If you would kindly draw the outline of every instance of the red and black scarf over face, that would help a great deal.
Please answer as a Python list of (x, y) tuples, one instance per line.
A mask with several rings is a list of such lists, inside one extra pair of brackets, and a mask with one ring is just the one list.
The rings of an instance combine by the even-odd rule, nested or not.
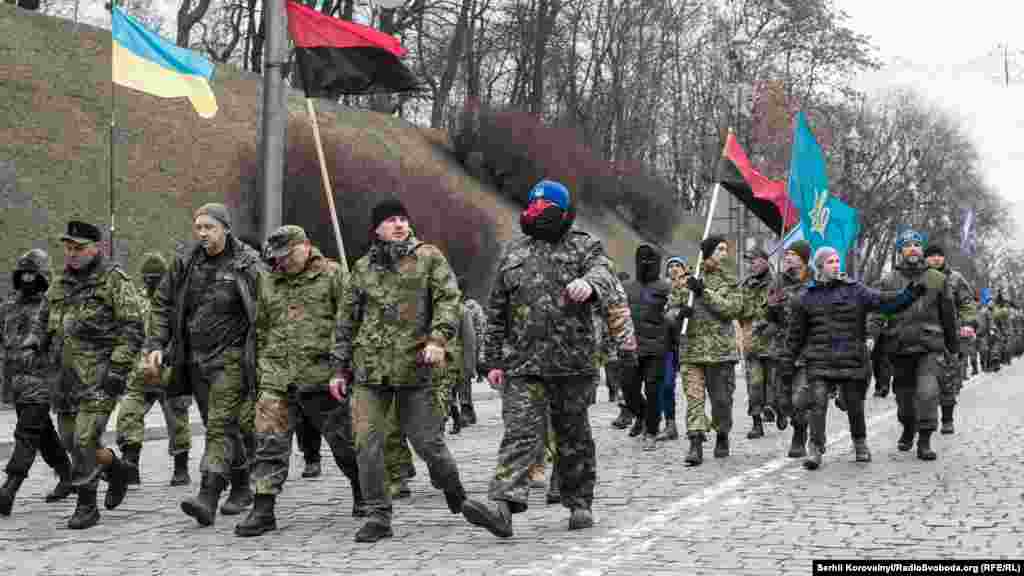
[(572, 223), (572, 212), (563, 210), (556, 204), (544, 199), (537, 199), (530, 203), (520, 216), (520, 225), (523, 233), (531, 237), (553, 243), (561, 239)]

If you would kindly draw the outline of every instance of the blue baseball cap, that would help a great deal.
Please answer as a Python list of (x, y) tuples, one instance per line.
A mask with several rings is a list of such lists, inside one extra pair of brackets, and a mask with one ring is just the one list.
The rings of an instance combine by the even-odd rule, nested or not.
[(569, 191), (565, 186), (558, 182), (549, 180), (542, 180), (533, 187), (529, 193), (527, 203), (531, 203), (535, 200), (542, 199), (546, 200), (558, 206), (563, 210), (568, 210), (570, 206), (570, 196)]

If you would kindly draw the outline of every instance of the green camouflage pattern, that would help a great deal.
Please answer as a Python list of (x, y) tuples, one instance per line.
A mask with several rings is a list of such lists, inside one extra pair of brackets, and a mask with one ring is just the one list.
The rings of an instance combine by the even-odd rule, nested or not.
[(485, 359), (485, 353), (483, 343), (484, 338), (487, 331), (487, 319), (486, 314), (481, 304), (474, 299), (465, 299), (464, 306), (472, 322), (477, 340), (477, 364), (482, 365)]
[[(805, 279), (791, 276), (784, 273), (781, 276), (781, 295), (776, 304), (768, 307), (768, 320), (775, 326), (771, 331), (771, 341), (768, 352), (769, 357), (778, 359), (783, 357), (787, 351), (787, 339), (788, 327), (795, 306), (799, 300), (800, 294), (806, 285)], [(795, 363), (798, 367), (802, 362), (799, 358)]]
[(744, 355), (748, 358), (764, 358), (768, 357), (777, 325), (768, 321), (768, 312), (767, 301), (769, 292), (775, 282), (771, 273), (767, 272), (763, 276), (747, 278), (740, 286), (743, 299), (743, 311), (739, 321)]
[(430, 387), (430, 368), (420, 366), (417, 359), (419, 352), (429, 341), (445, 348), (455, 335), (459, 319), (459, 292), (455, 276), (441, 250), (411, 237), (405, 241), (390, 244), (375, 242), (367, 254), (358, 260), (353, 268), (350, 281), (345, 287), (336, 333), (334, 360), (339, 369), (354, 372), (354, 383), (376, 386)]
[(886, 353), (890, 355), (915, 355), (930, 352), (943, 354), (947, 349), (940, 309), (940, 300), (945, 300), (952, 308), (953, 304), (952, 285), (944, 274), (936, 270), (921, 266), (900, 266), (884, 275), (877, 286), (879, 290), (896, 292), (906, 289), (913, 281), (925, 285), (926, 293), (914, 301), (910, 307), (896, 314), (869, 313), (867, 321), (868, 333), (877, 342), (881, 333), (885, 336)]
[(977, 327), (977, 306), (974, 296), (974, 290), (964, 276), (958, 271), (947, 266), (942, 271), (948, 278), (953, 298), (957, 311), (957, 316), (960, 326), (964, 326)]
[(97, 256), (91, 270), (83, 275), (65, 273), (49, 288), (48, 297), (51, 307), (48, 322), (48, 339), (47, 346), (50, 360), (63, 369), (62, 390), (71, 392), (73, 402), (85, 400), (101, 401), (114, 398), (104, 390), (105, 373), (113, 374), (126, 384), (137, 364), (144, 336), (144, 301), (130, 279), (116, 264), (105, 261), (102, 256)]
[(10, 401), (20, 404), (51, 404), (50, 383), (52, 372), (47, 358), (39, 352), (45, 339), (50, 307), (44, 294), (29, 297), (16, 291), (8, 301), (0, 306), (0, 371), (11, 396)]
[[(692, 316), (689, 320), (686, 333), (681, 340), (680, 364), (715, 364), (727, 362), (735, 363), (739, 360), (733, 321), (741, 317), (745, 309), (744, 293), (737, 287), (734, 279), (724, 266), (706, 269), (703, 275), (704, 289), (702, 297), (694, 299)], [(689, 296), (689, 289), (676, 285), (670, 295), (666, 308), (669, 315), (678, 315), (680, 306), (686, 306)]]
[[(592, 316), (602, 311), (606, 316), (610, 335), (620, 350), (636, 351), (636, 340), (627, 300), (600, 241), (583, 232), (571, 230), (555, 243), (523, 236), (510, 242), (501, 256), (487, 307), (487, 335), (485, 341), (485, 367), (503, 369), (507, 376), (560, 376), (593, 374), (600, 342)], [(592, 299), (581, 303), (571, 302), (566, 287), (576, 279), (584, 279), (593, 289)]]
[(290, 386), (296, 386), (300, 392), (319, 390), (326, 391), (333, 372), (330, 362), (334, 333), (346, 283), (344, 271), (337, 263), (323, 256), (318, 248), (313, 247), (305, 270), (293, 275), (275, 271), (260, 271), (256, 278), (258, 306), (256, 323), (258, 387), (260, 391), (273, 391), (279, 396), (286, 395)]
[(201, 471), (221, 475), (226, 478), (231, 469), (243, 469), (248, 468), (255, 421), (254, 409), (255, 399), (248, 395), (243, 386), (242, 350), (229, 349), (220, 354), (218, 364), (208, 364), (196, 368), (198, 373), (192, 376), (203, 378), (209, 382), (209, 410), (207, 418), (205, 452)]
[(97, 399), (87, 399), (78, 401), (78, 411), (74, 417), (74, 449), (71, 453), (72, 459), (72, 479), (75, 486), (85, 487), (92, 490), (96, 490), (99, 480), (99, 476), (92, 473), (98, 465), (97, 460), (97, 450), (104, 447), (102, 436), (106, 429), (111, 414), (115, 408), (117, 401), (111, 398)]

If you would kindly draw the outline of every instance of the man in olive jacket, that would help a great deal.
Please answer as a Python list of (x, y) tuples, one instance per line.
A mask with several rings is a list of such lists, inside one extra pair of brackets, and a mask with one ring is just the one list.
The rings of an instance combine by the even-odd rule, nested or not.
[(869, 336), (877, 342), (882, 325), (886, 326), (885, 338), (886, 352), (892, 360), (894, 371), (893, 385), (898, 407), (898, 417), (903, 429), (897, 445), (900, 451), (910, 451), (917, 436), (917, 457), (923, 460), (934, 460), (937, 454), (931, 449), (930, 439), (938, 424), (939, 386), (942, 359), (945, 354), (957, 354), (959, 346), (955, 308), (951, 284), (946, 276), (935, 270), (930, 271), (923, 257), (924, 237), (914, 230), (907, 230), (898, 237), (897, 247), (903, 257), (896, 268), (881, 280), (880, 288), (884, 290), (900, 290), (913, 283), (923, 284), (928, 291), (910, 307), (891, 317), (885, 324), (879, 313), (872, 314), (869, 321)]

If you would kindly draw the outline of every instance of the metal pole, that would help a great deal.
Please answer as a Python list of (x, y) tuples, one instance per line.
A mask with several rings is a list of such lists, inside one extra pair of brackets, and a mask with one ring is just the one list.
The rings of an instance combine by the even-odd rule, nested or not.
[(282, 67), (286, 59), (285, 16), (285, 0), (265, 0), (263, 15), (266, 33), (264, 50), (262, 136), (261, 147), (262, 177), (261, 228), (264, 239), (283, 223), (283, 193), (285, 132), (287, 120), (287, 111), (285, 107)]
[[(116, 85), (111, 81), (111, 109), (109, 139), (109, 154), (108, 161), (109, 169), (108, 182), (109, 204), (109, 218), (110, 216), (108, 254), (111, 261), (115, 261), (116, 202), (115, 167), (115, 153), (117, 136), (116, 113)], [(113, 8), (115, 4), (111, 2), (111, 30), (113, 30)], [(113, 39), (112, 40), (112, 59), (114, 58)]]

